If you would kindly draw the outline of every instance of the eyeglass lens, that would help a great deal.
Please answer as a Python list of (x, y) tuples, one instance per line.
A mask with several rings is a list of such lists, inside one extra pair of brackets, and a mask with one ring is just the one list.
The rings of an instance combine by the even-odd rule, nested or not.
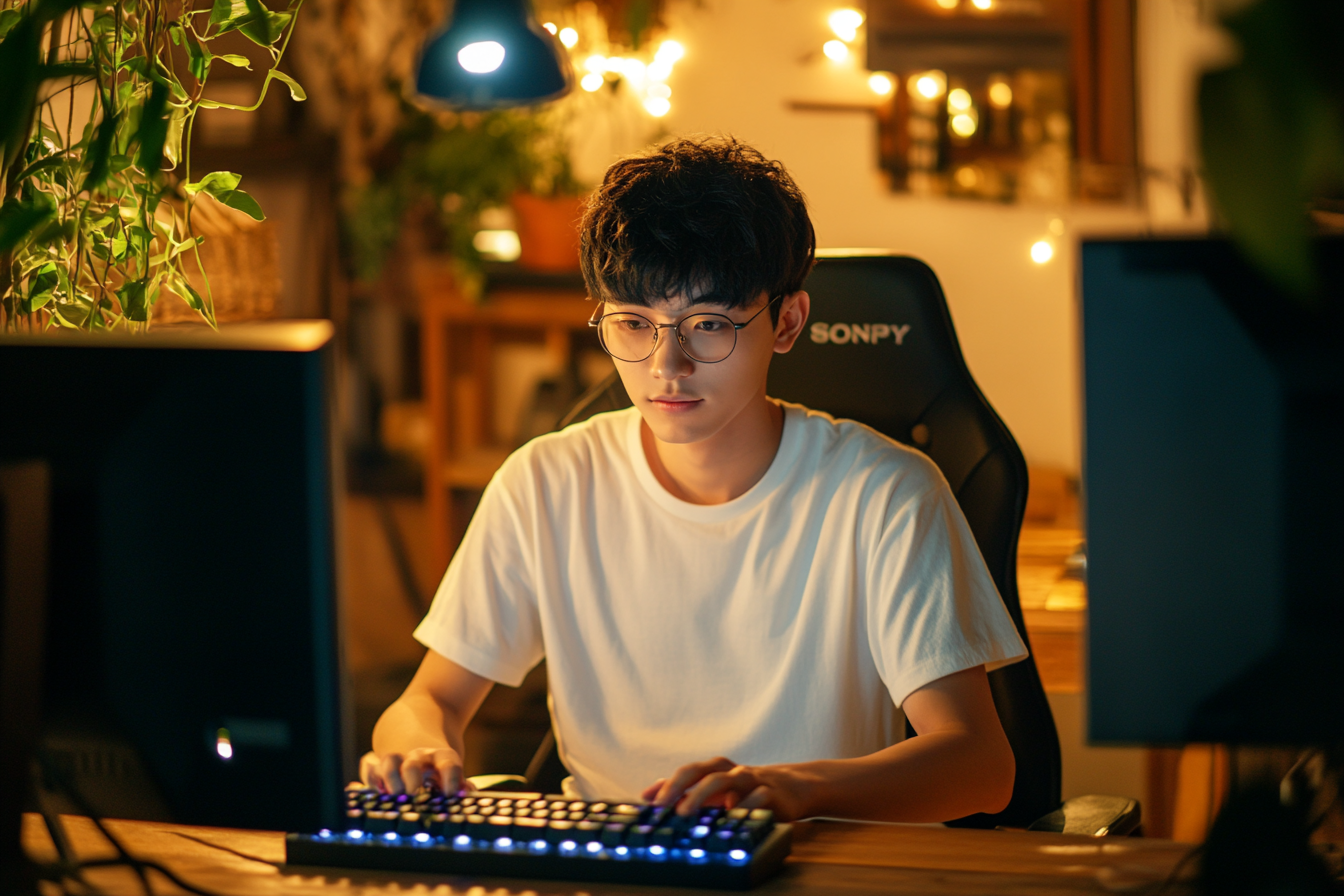
[[(732, 353), (736, 340), (736, 330), (731, 320), (725, 316), (711, 313), (689, 315), (676, 326), (676, 333), (686, 354), (694, 360), (707, 363), (722, 361)], [(617, 359), (627, 361), (642, 361), (651, 355), (655, 347), (658, 329), (650, 322), (639, 315), (618, 313), (604, 316), (599, 325), (599, 335), (606, 350)]]

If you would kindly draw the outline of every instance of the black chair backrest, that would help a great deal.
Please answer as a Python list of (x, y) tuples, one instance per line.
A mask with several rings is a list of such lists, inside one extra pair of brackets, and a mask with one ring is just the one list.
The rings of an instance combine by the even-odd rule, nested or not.
[[(772, 396), (862, 422), (896, 440), (919, 448), (939, 466), (959, 503), (1008, 610), (1024, 641), (1029, 643), (1019, 601), (1016, 576), (1017, 543), (1026, 503), (1028, 484), (1026, 463), (1013, 437), (973, 381), (962, 356), (940, 284), (930, 268), (916, 259), (880, 253), (821, 256), (805, 287), (813, 301), (808, 325), (791, 352), (773, 359), (767, 389)], [(1053, 718), (1034, 660), (1030, 659), (989, 673), (995, 702), (1015, 755), (1017, 770), (1012, 800), (1003, 813), (966, 817), (955, 824), (974, 827), (1025, 826), (1058, 806), (1060, 797), (1060, 751)], [(561, 425), (631, 404), (615, 374), (584, 397)]]

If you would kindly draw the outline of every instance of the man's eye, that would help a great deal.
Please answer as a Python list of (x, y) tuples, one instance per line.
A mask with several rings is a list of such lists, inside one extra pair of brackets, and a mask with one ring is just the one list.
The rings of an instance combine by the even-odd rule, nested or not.
[(646, 321), (636, 318), (617, 319), (618, 326), (629, 331), (637, 331), (645, 329), (649, 326)]
[(718, 332), (726, 327), (726, 322), (719, 320), (710, 318), (695, 321), (694, 328), (695, 332), (710, 333)]

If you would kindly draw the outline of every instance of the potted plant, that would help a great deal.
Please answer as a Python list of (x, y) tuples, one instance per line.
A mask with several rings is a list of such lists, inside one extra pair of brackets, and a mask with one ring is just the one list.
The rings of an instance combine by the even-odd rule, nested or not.
[[(254, 0), (216, 0), (208, 5), (144, 4), (123, 0), (78, 3), (71, 0), (4, 1), (0, 14), (0, 231), (0, 311), (5, 327), (147, 330), (155, 304), (166, 294), (178, 295), (207, 323), (216, 321), (199, 249), (203, 237), (193, 225), (193, 206), (205, 196), (260, 221), (264, 216), (256, 201), (241, 189), (238, 174), (217, 170), (192, 179), (191, 129), (200, 109), (225, 108), (251, 112), (260, 106), (272, 81), (284, 81), (295, 100), (305, 99), (301, 87), (279, 68), (301, 0), (293, 0), (279, 13)], [(213, 52), (214, 41), (236, 31), (268, 51), (269, 65), (257, 102), (248, 107), (207, 99), (203, 93), (213, 66), (251, 66), (246, 56)], [(196, 268), (203, 292), (189, 282), (189, 266)]]

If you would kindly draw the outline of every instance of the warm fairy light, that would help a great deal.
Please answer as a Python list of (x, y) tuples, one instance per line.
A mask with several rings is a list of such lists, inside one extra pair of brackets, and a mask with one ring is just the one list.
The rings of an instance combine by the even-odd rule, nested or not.
[(979, 183), (980, 179), (980, 171), (974, 166), (966, 165), (957, 169), (954, 174), (954, 178), (958, 186), (966, 190), (974, 189)]
[(868, 84), (871, 90), (876, 94), (880, 96), (885, 96), (890, 95), (893, 91), (895, 86), (892, 78), (883, 73), (874, 73), (869, 77)]
[(629, 80), (637, 85), (641, 85), (645, 79), (647, 68), (645, 64), (640, 60), (635, 58), (626, 58), (622, 67), (621, 73)]
[(856, 40), (858, 28), (863, 24), (864, 18), (863, 14), (855, 9), (848, 8), (835, 10), (828, 18), (828, 23), (835, 34), (843, 41), (850, 42)]
[(578, 43), (579, 37), (578, 33), (573, 27), (567, 27), (560, 30), (558, 34), (561, 43), (567, 48), (572, 48)]
[(647, 92), (650, 97), (662, 99), (669, 99), (672, 93), (671, 89), (668, 85), (661, 83), (656, 83), (649, 86)]
[(842, 40), (833, 40), (826, 41), (823, 47), (823, 53), (833, 61), (838, 62), (844, 61), (849, 56), (849, 48)]
[(551, 22), (547, 22), (542, 25), (547, 31), (553, 35), (555, 35), (558, 33), (558, 29), (555, 23)]
[(474, 74), (485, 74), (497, 70), (503, 62), (505, 57), (505, 47), (496, 41), (481, 41), (468, 44), (460, 49), (457, 55), (458, 60), (463, 69)]
[(944, 74), (936, 69), (919, 74), (913, 75), (909, 82), (910, 93), (927, 100), (934, 100), (941, 96), (946, 86), (946, 79)]
[(666, 98), (654, 97), (650, 97), (644, 101), (645, 110), (653, 116), (660, 118), (666, 115), (670, 110), (671, 106), (670, 101)]
[(971, 0), (976, 9), (983, 10), (989, 10), (993, 4), (993, 0)]
[(959, 0), (934, 0), (940, 8), (950, 10), (957, 8), (959, 4)]
[(584, 75), (580, 82), (581, 87), (588, 92), (594, 92), (600, 89), (606, 81), (602, 74), (593, 72)]
[(954, 134), (960, 137), (967, 138), (973, 135), (976, 131), (979, 123), (973, 115), (966, 113), (962, 113), (956, 115), (951, 118), (949, 125)]
[(655, 55), (655, 59), (659, 61), (664, 61), (671, 65), (683, 58), (685, 54), (685, 50), (682, 44), (674, 40), (665, 40), (659, 47)]
[(626, 60), (620, 56), (606, 57), (605, 64), (605, 70), (610, 73), (619, 74), (623, 73)]
[(1038, 264), (1044, 264), (1048, 262), (1053, 258), (1054, 252), (1054, 246), (1047, 240), (1042, 239), (1036, 242), (1031, 246), (1030, 253), (1032, 260)]
[(1060, 218), (1054, 218), (1049, 222), (1048, 227), (1050, 233), (1056, 236), (1061, 236), (1064, 234), (1066, 225), (1064, 221)]
[(480, 230), (474, 236), (472, 242), (473, 246), (480, 255), (487, 260), (509, 262), (517, 260), (521, 253), (520, 241), (517, 233), (512, 230)]
[(963, 88), (955, 88), (948, 93), (948, 108), (950, 112), (957, 113), (965, 112), (972, 107), (972, 99), (970, 93)]
[(996, 81), (990, 85), (988, 92), (990, 103), (997, 108), (1007, 108), (1012, 104), (1013, 92), (1010, 85), (1005, 81)]
[(603, 72), (607, 70), (607, 60), (603, 55), (595, 54), (588, 57), (584, 63), (584, 68), (590, 72)]
[(652, 81), (664, 81), (672, 74), (672, 64), (664, 60), (655, 59), (647, 68), (645, 73), (647, 78)]

